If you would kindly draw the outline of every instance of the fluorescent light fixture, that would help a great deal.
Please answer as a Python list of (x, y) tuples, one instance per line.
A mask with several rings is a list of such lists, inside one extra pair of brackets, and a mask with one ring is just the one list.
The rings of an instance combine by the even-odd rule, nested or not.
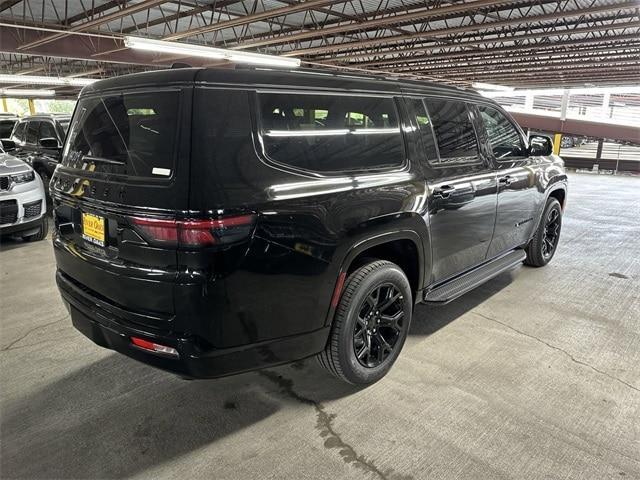
[(35, 89), (12, 89), (0, 88), (0, 96), (5, 97), (19, 98), (22, 97), (42, 97), (55, 96), (55, 90)]
[(246, 63), (258, 65), (270, 66), (289, 67), (294, 68), (300, 66), (300, 60), (295, 58), (284, 57), (210, 47), (176, 42), (157, 40), (131, 36), (125, 36), (124, 39), (125, 46), (129, 48), (160, 53), (165, 53), (222, 60), (226, 60), (239, 63)]
[(86, 86), (98, 80), (83, 78), (61, 77), (35, 76), (29, 75), (4, 74), (0, 74), (0, 83), (24, 84), (35, 85), (50, 85), (73, 86)]
[(472, 87), (477, 89), (484, 90), (504, 91), (509, 92), (514, 91), (513, 87), (487, 83), (477, 82), (472, 84)]

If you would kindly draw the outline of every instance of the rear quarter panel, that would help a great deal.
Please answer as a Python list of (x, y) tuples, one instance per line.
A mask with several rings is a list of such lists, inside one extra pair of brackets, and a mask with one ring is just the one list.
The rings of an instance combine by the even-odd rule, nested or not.
[(196, 89), (194, 103), (202, 111), (194, 113), (190, 205), (191, 210), (254, 211), (260, 215), (252, 240), (245, 246), (246, 250), (225, 253), (224, 257), (213, 253), (190, 266), (199, 273), (197, 281), (202, 282), (202, 294), (196, 302), (183, 302), (193, 308), (192, 317), (200, 319), (199, 330), (206, 331), (216, 347), (227, 347), (315, 330), (325, 325), (338, 275), (353, 248), (394, 230), (415, 231), (413, 238), (428, 239), (426, 223), (423, 218), (426, 202), (425, 184), (417, 165), (408, 158), (405, 165), (392, 171), (324, 176), (306, 175), (273, 165), (262, 154), (256, 130), (249, 120), (254, 115), (249, 92), (235, 90)]

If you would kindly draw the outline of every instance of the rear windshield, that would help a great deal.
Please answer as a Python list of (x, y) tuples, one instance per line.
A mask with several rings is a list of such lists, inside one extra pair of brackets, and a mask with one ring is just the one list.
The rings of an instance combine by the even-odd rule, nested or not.
[(64, 166), (104, 173), (151, 178), (168, 178), (173, 173), (177, 132), (179, 92), (155, 92), (111, 95), (81, 99), (76, 108), (69, 130), (62, 161)]

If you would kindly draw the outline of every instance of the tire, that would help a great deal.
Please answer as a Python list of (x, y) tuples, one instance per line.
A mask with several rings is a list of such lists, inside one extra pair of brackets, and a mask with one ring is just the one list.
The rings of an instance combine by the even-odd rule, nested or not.
[[(318, 355), (319, 363), (336, 377), (349, 383), (363, 385), (374, 383), (386, 375), (399, 355), (407, 336), (411, 319), (413, 305), (411, 288), (408, 279), (400, 267), (388, 261), (376, 260), (360, 267), (348, 277), (336, 312), (328, 343), (324, 351)], [(359, 359), (357, 353), (361, 354)]]
[(527, 256), (524, 262), (527, 266), (540, 267), (547, 265), (551, 260), (556, 252), (561, 230), (562, 220), (562, 210), (559, 201), (551, 196), (547, 201), (540, 221), (533, 239), (529, 243), (525, 249)]
[(28, 242), (44, 240), (47, 236), (48, 232), (48, 221), (46, 217), (44, 217), (41, 222), (41, 224), (37, 233), (32, 235), (24, 236), (23, 239)]

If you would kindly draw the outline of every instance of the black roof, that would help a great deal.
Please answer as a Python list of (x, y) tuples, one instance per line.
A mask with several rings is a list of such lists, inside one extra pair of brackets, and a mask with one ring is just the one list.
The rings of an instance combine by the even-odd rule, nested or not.
[(255, 88), (286, 88), (300, 90), (308, 89), (341, 90), (397, 94), (401, 92), (434, 93), (478, 98), (480, 96), (475, 90), (459, 88), (441, 84), (360, 74), (340, 73), (332, 70), (310, 69), (301, 68), (292, 70), (254, 67), (237, 67), (235, 68), (181, 68), (146, 72), (110, 78), (96, 82), (83, 88), (81, 96), (101, 91), (118, 90), (135, 87), (156, 87), (160, 85), (173, 85), (189, 83), (214, 83), (218, 85), (226, 85), (232, 88), (240, 86)]

